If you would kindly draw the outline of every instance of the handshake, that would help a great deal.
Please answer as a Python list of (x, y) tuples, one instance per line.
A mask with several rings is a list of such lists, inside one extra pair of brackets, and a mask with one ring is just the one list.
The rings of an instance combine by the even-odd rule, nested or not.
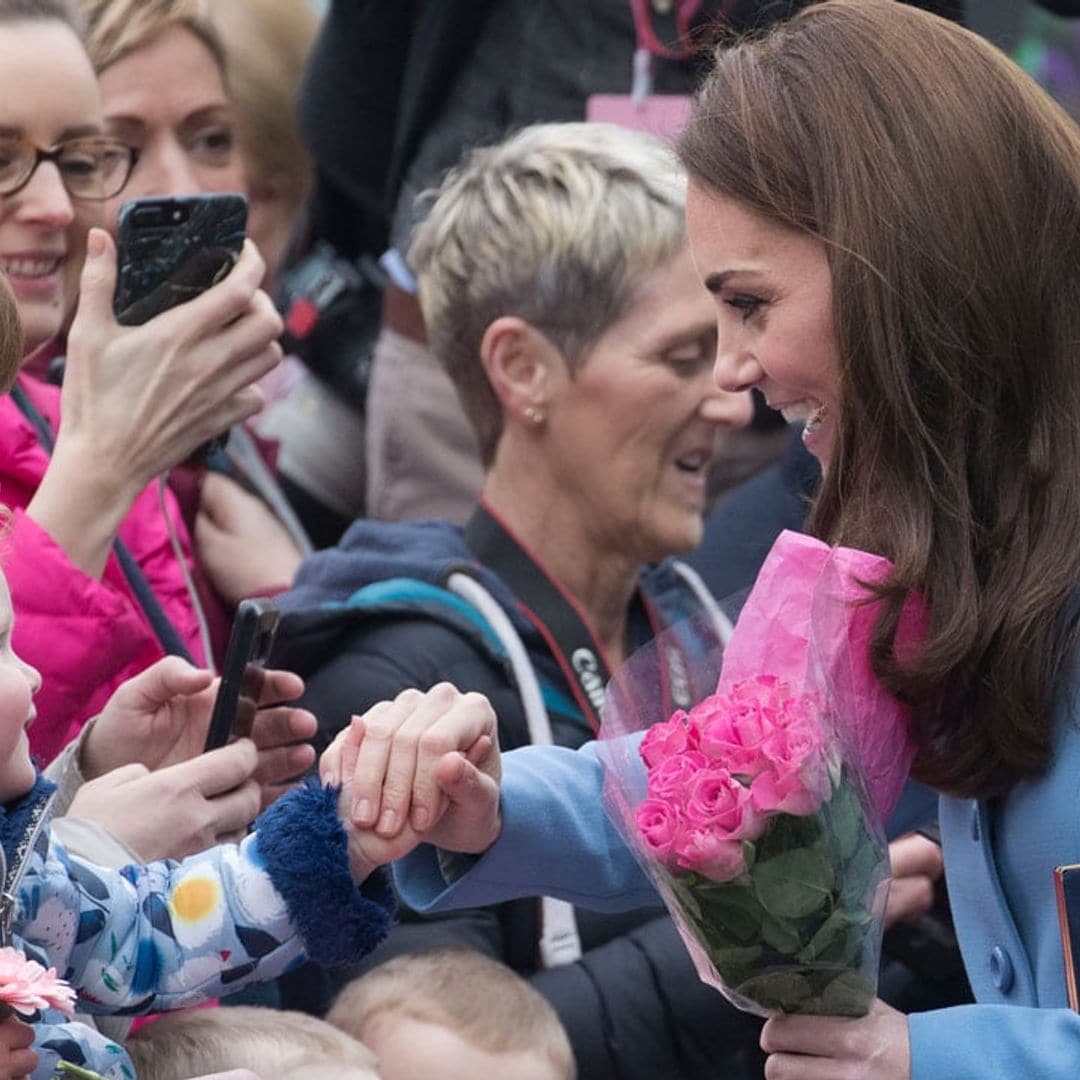
[(463, 694), (444, 682), (425, 692), (406, 690), (391, 702), (380, 702), (339, 734), (320, 759), (320, 777), (325, 786), (340, 786), (339, 813), (348, 838), (350, 865), (355, 881), (363, 881), (374, 868), (404, 856), (424, 842), (453, 852), (480, 853), (490, 846), (500, 833), (499, 786), (501, 772), (496, 717), (486, 698), (476, 693)]

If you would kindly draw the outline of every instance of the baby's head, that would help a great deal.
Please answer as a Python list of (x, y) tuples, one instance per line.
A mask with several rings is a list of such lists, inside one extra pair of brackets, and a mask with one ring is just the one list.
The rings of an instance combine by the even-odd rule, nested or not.
[(420, 1076), (449, 1080), (468, 1080), (480, 1076), (496, 1076), (503, 1080), (573, 1080), (576, 1074), (572, 1051), (566, 1034), (552, 1006), (512, 969), (477, 952), (454, 949), (394, 958), (351, 983), (340, 993), (326, 1019), (374, 1050), (381, 1080), (408, 1080)]
[(244, 1006), (189, 1010), (164, 1015), (137, 1030), (125, 1043), (138, 1075), (159, 1080), (179, 1080), (233, 1069), (248, 1068), (261, 1077), (277, 1080), (312, 1080), (323, 1076), (337, 1080), (379, 1080), (371, 1051), (336, 1027), (309, 1015), (296, 1012)]

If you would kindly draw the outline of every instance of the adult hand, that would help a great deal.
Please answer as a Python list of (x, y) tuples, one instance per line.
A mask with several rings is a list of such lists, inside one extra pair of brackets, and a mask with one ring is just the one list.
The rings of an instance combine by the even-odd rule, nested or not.
[[(117, 688), (83, 740), (80, 757), (80, 771), (90, 781), (124, 765), (138, 764), (151, 771), (201, 756), (219, 683), (208, 671), (197, 669), (178, 657), (166, 657)], [(259, 753), (253, 775), (261, 789), (261, 806), (269, 805), (284, 789), (282, 785), (309, 770), (316, 754), (308, 742), (318, 729), (315, 717), (306, 710), (276, 703), (292, 700), (303, 693), (303, 679), (290, 672), (268, 669), (265, 676), (251, 737)]]
[(258, 756), (252, 741), (243, 738), (227, 746), (151, 773), (141, 764), (126, 765), (80, 787), (68, 811), (68, 816), (101, 824), (136, 852), (143, 861), (184, 857), (220, 843), (238, 839), (260, 810), (262, 792), (253, 777)]
[(340, 813), (347, 833), (355, 877), (360, 881), (371, 868), (404, 856), (422, 841), (453, 851), (482, 852), (495, 841), (501, 828), (497, 791), (501, 774), (496, 718), (486, 698), (476, 693), (463, 694), (444, 682), (425, 693), (409, 689), (390, 702), (379, 703), (345, 729), (323, 755), (319, 772), (325, 784), (341, 784)]
[(889, 845), (890, 860), (892, 873), (885, 915), (886, 929), (897, 922), (914, 920), (929, 911), (933, 904), (935, 884), (945, 871), (941, 846), (916, 832), (900, 838)]
[(0, 1024), (0, 1080), (27, 1080), (38, 1064), (38, 1055), (31, 1048), (34, 1038), (34, 1032), (31, 1026), (12, 1014)]
[(218, 592), (233, 606), (244, 598), (261, 595), (290, 584), (301, 561), (301, 554), (288, 532), (264, 501), (249, 493), (233, 480), (219, 473), (208, 472), (203, 481), (194, 535), (199, 562)]
[(785, 1016), (771, 1018), (763, 1027), (760, 1042), (762, 1049), (769, 1055), (765, 1070), (766, 1080), (910, 1080), (910, 1041), (906, 1016), (877, 999), (866, 1017), (855, 1019), (814, 1016)]
[(81, 280), (79, 306), (68, 337), (61, 423), (50, 465), (28, 512), (65, 549), (74, 564), (95, 578), (101, 573), (115, 532), (137, 494), (155, 477), (187, 458), (200, 444), (257, 411), (263, 398), (254, 383), (281, 361), (281, 321), (270, 299), (258, 288), (264, 271), (263, 261), (250, 241), (228, 277), (201, 295), (138, 326), (120, 326), (111, 311), (116, 275), (116, 251), (108, 234), (95, 228), (88, 239), (88, 255)]

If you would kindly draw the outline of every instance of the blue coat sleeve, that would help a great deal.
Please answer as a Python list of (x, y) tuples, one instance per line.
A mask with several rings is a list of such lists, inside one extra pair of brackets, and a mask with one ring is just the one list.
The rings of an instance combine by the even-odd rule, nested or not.
[(437, 850), (425, 845), (394, 866), (395, 882), (405, 903), (421, 913), (480, 905), (528, 896), (549, 895), (597, 911), (617, 911), (659, 905), (658, 896), (606, 813), (602, 805), (603, 771), (592, 742), (577, 750), (558, 747), (527, 746), (504, 755), (501, 795), (502, 831), (494, 845), (449, 885)]
[(909, 1017), (911, 1044), (911, 1080), (996, 1080), (1006, 1077), (1037, 1077), (1041, 1080), (1075, 1080), (1080, 1074), (1080, 1015), (1065, 1009), (1045, 1009), (1007, 1005), (979, 1005), (975, 1004), (914, 1014)]

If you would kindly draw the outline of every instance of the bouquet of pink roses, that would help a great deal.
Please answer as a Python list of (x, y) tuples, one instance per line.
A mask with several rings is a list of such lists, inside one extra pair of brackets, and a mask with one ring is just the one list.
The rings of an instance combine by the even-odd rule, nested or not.
[[(777, 541), (748, 599), (723, 656), (717, 691), (687, 710), (669, 711), (655, 698), (657, 656), (668, 647), (663, 637), (635, 656), (610, 683), (601, 734), (607, 806), (667, 904), (704, 980), (715, 985), (739, 1007), (762, 1015), (776, 1012), (862, 1016), (874, 1000), (888, 873), (888, 853), (882, 826), (899, 795), (913, 756), (905, 710), (879, 685), (870, 668), (869, 639), (879, 607), (865, 583), (884, 579), (889, 562), (862, 552), (830, 547), (807, 537), (785, 532)], [(913, 600), (901, 622), (900, 647), (910, 647), (921, 635), (922, 609)], [(686, 635), (685, 625), (667, 633)]]

